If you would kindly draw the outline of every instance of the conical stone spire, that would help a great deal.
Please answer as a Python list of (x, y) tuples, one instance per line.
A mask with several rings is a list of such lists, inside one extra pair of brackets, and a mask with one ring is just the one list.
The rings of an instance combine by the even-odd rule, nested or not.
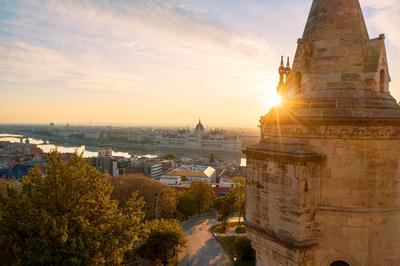
[[(284, 99), (283, 104), (286, 110), (280, 113), (280, 123), (287, 116), (288, 123), (292, 122), (294, 116), (297, 122), (301, 119), (317, 119), (325, 122), (329, 121), (346, 119), (346, 122), (363, 119), (367, 122), (373, 119), (381, 121), (385, 119), (396, 120), (400, 123), (400, 107), (390, 94), (389, 87), (390, 78), (386, 55), (384, 35), (370, 40), (359, 0), (313, 0), (312, 6), (302, 39), (298, 39), (298, 47), (294, 60), (290, 77), (285, 83), (284, 90), (278, 89)], [(268, 118), (274, 120), (277, 116), (272, 112)], [(291, 113), (287, 115), (289, 108)]]
[(368, 33), (359, 0), (314, 0), (311, 9), (303, 36), (303, 39), (317, 41), (321, 40), (344, 39), (350, 39), (364, 41), (369, 39)]
[(390, 78), (385, 46), (385, 39), (383, 35), (370, 40), (358, 0), (314, 0), (303, 38), (298, 40), (298, 47), (292, 67), (292, 74), (285, 84), (282, 95), (282, 103), (271, 109), (269, 113), (260, 120), (261, 138), (259, 143), (245, 150), (247, 165), (246, 232), (257, 255), (257, 266), (272, 265), (400, 265), (400, 254), (398, 250), (400, 243), (400, 186), (399, 182), (400, 164), (400, 107), (390, 94), (389, 85)]

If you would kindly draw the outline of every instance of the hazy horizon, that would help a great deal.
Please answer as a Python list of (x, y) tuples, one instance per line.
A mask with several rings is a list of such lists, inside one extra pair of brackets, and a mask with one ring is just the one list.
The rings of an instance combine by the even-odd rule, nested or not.
[[(3, 0), (0, 11), (0, 124), (28, 124), (100, 124), (109, 125), (176, 126), (195, 125), (199, 116), (208, 127), (256, 127), (260, 116), (266, 113), (271, 106), (271, 99), (275, 93), (278, 80), (277, 69), (281, 55), (293, 57), (296, 49), (297, 38), (301, 38), (312, 0), (246, 0), (230, 1), (180, 0), (86, 1)], [(392, 77), (391, 92), (396, 99), (400, 98), (400, 38), (400, 30), (393, 21), (400, 21), (400, 8), (395, 0), (361, 0), (371, 39), (382, 33), (386, 33), (389, 65)]]
[[(170, 123), (141, 123), (122, 123), (114, 122), (116, 123), (98, 122), (87, 123), (81, 122), (76, 122), (58, 123), (52, 121), (51, 123), (54, 123), (56, 127), (63, 127), (67, 125), (74, 126), (91, 127), (105, 127), (109, 126), (118, 127), (127, 127), (150, 128), (181, 128), (186, 127), (193, 128), (197, 125), (198, 121), (194, 122), (190, 120), (190, 123), (174, 123), (176, 124)], [(237, 129), (253, 129), (258, 130), (258, 125), (246, 124), (207, 124), (206, 121), (201, 121), (205, 128)], [(28, 122), (14, 123), (6, 123), (0, 122), (0, 126), (49, 126), (50, 123), (33, 123)]]

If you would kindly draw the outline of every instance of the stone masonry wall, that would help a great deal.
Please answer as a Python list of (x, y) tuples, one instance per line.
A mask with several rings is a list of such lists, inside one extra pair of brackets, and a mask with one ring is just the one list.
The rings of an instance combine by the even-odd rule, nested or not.
[[(283, 125), (280, 140), (284, 142), (299, 141), (308, 146), (315, 152), (326, 155), (323, 163), (307, 162), (298, 163), (294, 160), (276, 160), (272, 157), (263, 159), (248, 157), (248, 190), (246, 216), (249, 227), (249, 234), (257, 251), (257, 259), (262, 262), (269, 261), (273, 265), (329, 265), (332, 261), (341, 259), (353, 265), (374, 266), (389, 265), (400, 265), (400, 253), (397, 249), (400, 245), (400, 141), (397, 134), (399, 127), (369, 127), (333, 126), (329, 127), (311, 126), (296, 127)], [(273, 128), (264, 129), (264, 135), (273, 136)], [(304, 253), (312, 254), (305, 260)], [(300, 129), (305, 134), (299, 134)], [(294, 133), (299, 137), (293, 138)]]

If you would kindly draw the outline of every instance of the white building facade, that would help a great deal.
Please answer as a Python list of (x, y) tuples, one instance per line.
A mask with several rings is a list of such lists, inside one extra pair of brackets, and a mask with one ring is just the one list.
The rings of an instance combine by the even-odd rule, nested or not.
[(207, 150), (226, 151), (241, 151), (242, 147), (240, 137), (236, 136), (227, 136), (223, 130), (216, 129), (206, 132), (204, 127), (200, 120), (195, 128), (193, 133), (188, 127), (180, 130), (173, 134), (170, 134), (162, 132), (158, 132), (155, 136), (155, 142), (157, 146), (162, 147), (173, 147), (187, 149)]
[(181, 185), (182, 181), (186, 180), (190, 182), (201, 181), (208, 183), (213, 183), (216, 179), (216, 170), (212, 167), (206, 166), (191, 165), (187, 166), (182, 166), (173, 170), (172, 170), (161, 176), (160, 182), (169, 185)]

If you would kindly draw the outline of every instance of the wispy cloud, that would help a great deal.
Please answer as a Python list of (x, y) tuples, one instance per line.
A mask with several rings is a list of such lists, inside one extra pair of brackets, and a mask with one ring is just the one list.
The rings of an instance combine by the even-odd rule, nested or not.
[[(76, 105), (104, 105), (109, 101), (120, 104), (114, 106), (114, 114), (126, 121), (148, 120), (158, 115), (160, 120), (165, 120), (165, 116), (178, 120), (186, 121), (191, 117), (200, 115), (198, 99), (208, 97), (208, 106), (218, 106), (222, 99), (233, 99), (240, 98), (253, 104), (251, 94), (247, 89), (258, 87), (258, 94), (265, 93), (259, 90), (269, 81), (265, 76), (267, 70), (265, 63), (272, 53), (270, 46), (264, 39), (239, 33), (201, 17), (201, 7), (184, 5), (176, 1), (50, 1), (33, 0), (20, 2), (11, 1), (6, 3), (0, 13), (0, 58), (0, 93), (8, 92), (9, 106), (1, 106), (7, 108), (17, 103), (11, 99), (17, 96), (18, 91), (29, 93), (42, 104), (46, 104), (45, 100), (51, 98), (52, 102), (60, 102), (59, 112), (67, 112), (65, 105), (68, 100)], [(159, 113), (156, 108), (169, 105), (177, 107), (175, 112)], [(78, 119), (87, 121), (92, 120), (93, 112), (86, 114), (82, 113)], [(99, 109), (97, 116), (103, 117), (108, 110)], [(184, 109), (193, 109), (192, 113), (181, 112)], [(89, 97), (92, 102), (82, 102)], [(203, 117), (211, 116), (208, 112)], [(226, 106), (226, 110), (234, 109)], [(131, 108), (125, 108), (129, 104)]]
[[(311, 2), (307, 0), (221, 0), (217, 1), (201, 0), (99, 0), (3, 0), (0, 10), (0, 94), (8, 99), (7, 105), (0, 106), (0, 121), (11, 121), (18, 118), (2, 111), (15, 105), (21, 106), (21, 112), (25, 111), (26, 119), (31, 119), (28, 115), (36, 111), (33, 105), (41, 104), (40, 112), (44, 112), (50, 99), (59, 108), (51, 117), (35, 114), (34, 118), (40, 117), (44, 120), (66, 119), (61, 113), (72, 114), (70, 108), (71, 103), (85, 110), (77, 113), (70, 121), (105, 121), (100, 119), (117, 119), (127, 122), (163, 121), (184, 123), (200, 115), (214, 123), (257, 123), (257, 117), (268, 109), (265, 102), (276, 90), (276, 66), (281, 54), (292, 55), (296, 47), (296, 39), (301, 36)], [(382, 17), (393, 11), (393, 0), (381, 5), (373, 0), (364, 0), (364, 4), (374, 9), (373, 24), (385, 30), (392, 44), (400, 43), (396, 36), (396, 27), (387, 23)], [(30, 93), (31, 102), (18, 103), (18, 96), (22, 93)], [(113, 109), (97, 108), (112, 103)]]
[[(50, 71), (33, 71), (29, 74), (39, 78), (45, 76), (52, 78), (62, 73), (75, 76), (75, 84), (86, 84), (81, 88), (86, 88), (87, 83), (101, 85), (103, 79), (123, 80), (125, 76), (136, 77), (131, 81), (137, 81), (139, 76), (145, 77), (149, 70), (155, 74), (163, 68), (196, 68), (205, 70), (205, 62), (193, 56), (200, 55), (212, 59), (251, 60), (259, 63), (269, 57), (269, 49), (267, 43), (261, 39), (249, 39), (203, 22), (176, 8), (173, 1), (138, 1), (134, 2), (122, 1), (33, 1), (17, 11), (16, 17), (3, 19), (2, 23), (11, 27), (10, 32), (20, 37), (17, 41), (13, 40), (9, 42), (7, 47), (3, 46), (3, 54), (11, 54), (13, 49), (20, 55), (20, 47), (24, 45), (27, 47), (19, 57), (4, 61), (4, 68), (20, 69), (22, 75), (27, 72), (28, 63), (32, 69), (41, 68), (55, 68)], [(50, 62), (50, 56), (54, 62)], [(39, 58), (46, 60), (41, 62)], [(25, 68), (19, 68), (22, 64)], [(104, 87), (109, 87), (107, 83)]]
[(381, 32), (385, 32), (388, 38), (389, 43), (396, 47), (398, 49), (400, 49), (400, 29), (399, 25), (400, 21), (400, 6), (398, 0), (362, 0), (362, 3), (366, 6), (373, 8), (374, 12), (370, 20)]

